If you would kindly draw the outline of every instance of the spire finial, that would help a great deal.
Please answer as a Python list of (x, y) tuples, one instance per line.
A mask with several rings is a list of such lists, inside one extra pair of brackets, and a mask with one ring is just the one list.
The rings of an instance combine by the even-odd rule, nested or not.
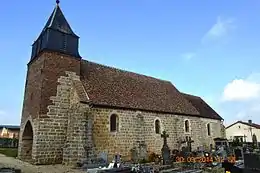
[(60, 2), (60, 0), (56, 0), (56, 1), (57, 6)]

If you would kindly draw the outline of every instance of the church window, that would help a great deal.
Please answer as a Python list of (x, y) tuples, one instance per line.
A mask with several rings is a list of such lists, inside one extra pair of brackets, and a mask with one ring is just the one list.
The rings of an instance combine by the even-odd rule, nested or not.
[(114, 132), (118, 131), (118, 116), (116, 114), (112, 114), (110, 117), (110, 131), (113, 132)]
[(185, 120), (185, 124), (184, 122), (185, 128), (185, 132), (187, 132), (185, 133), (190, 132), (190, 127), (189, 120)]
[(157, 119), (155, 122), (155, 130), (156, 134), (160, 134), (160, 121)]
[(210, 124), (208, 122), (207, 127), (207, 133), (209, 137), (211, 134)]

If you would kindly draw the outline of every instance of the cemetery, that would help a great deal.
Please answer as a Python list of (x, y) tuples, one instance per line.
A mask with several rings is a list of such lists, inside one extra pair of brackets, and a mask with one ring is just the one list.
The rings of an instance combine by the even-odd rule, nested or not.
[(260, 153), (259, 147), (255, 144), (255, 148), (250, 148), (246, 145), (239, 146), (233, 145), (233, 146), (228, 144), (225, 139), (216, 139), (216, 144), (214, 148), (211, 145), (208, 150), (202, 147), (198, 147), (196, 151), (192, 151), (192, 145), (193, 141), (191, 137), (186, 137), (186, 140), (180, 142), (186, 145), (179, 150), (177, 149), (171, 151), (167, 143), (167, 139), (169, 136), (166, 131), (162, 132), (161, 137), (163, 141), (163, 145), (161, 150), (161, 154), (149, 153), (145, 150), (145, 144), (140, 145), (143, 151), (139, 152), (133, 151), (132, 157), (132, 161), (122, 160), (120, 154), (115, 154), (114, 160), (110, 163), (108, 163), (107, 154), (104, 152), (99, 155), (96, 160), (87, 161), (83, 163), (78, 163), (78, 168), (87, 172), (96, 172), (100, 173), (105, 172), (144, 172), (142, 173), (158, 172), (167, 173), (165, 172), (178, 173), (193, 173), (214, 172), (218, 173), (228, 171), (238, 173), (255, 173), (260, 172)]
[[(192, 137), (187, 137), (185, 141), (179, 141), (186, 144), (186, 147), (182, 147), (180, 150), (176, 149), (171, 151), (167, 143), (167, 139), (169, 136), (165, 130), (161, 135), (162, 141), (163, 139), (163, 144), (160, 155), (153, 153), (149, 155), (146, 151), (138, 152), (133, 151), (132, 160), (130, 161), (126, 161), (122, 160), (120, 154), (115, 154), (114, 160), (110, 163), (107, 162), (107, 155), (105, 152), (101, 153), (99, 157), (95, 160), (94, 160), (78, 164), (78, 168), (90, 172), (142, 172), (146, 173), (151, 172), (161, 172), (184, 173), (216, 172), (222, 172), (226, 171), (252, 173), (260, 171), (260, 166), (259, 161), (260, 157), (259, 150), (257, 147), (253, 150), (249, 150), (246, 146), (228, 146), (227, 142), (218, 143), (214, 149), (211, 145), (210, 150), (203, 149), (203, 147), (198, 147), (196, 151), (192, 151), (191, 147), (193, 142)], [(223, 139), (216, 140), (219, 142), (219, 140), (226, 141)]]
[[(115, 172), (134, 173), (149, 173), (153, 172), (170, 173), (221, 173), (228, 171), (232, 173), (255, 173), (260, 172), (260, 151), (256, 140), (252, 147), (242, 143), (239, 144), (235, 143), (230, 145), (223, 139), (215, 139), (216, 142), (215, 147), (211, 146), (207, 149), (199, 146), (196, 150), (192, 150), (192, 146), (193, 142), (192, 137), (188, 137), (184, 140), (179, 142), (185, 145), (179, 149), (170, 150), (166, 139), (169, 138), (169, 134), (164, 130), (161, 135), (161, 139), (163, 143), (160, 154), (148, 153), (144, 142), (140, 142), (140, 147), (132, 151), (132, 160), (123, 160), (120, 154), (116, 153), (112, 162), (108, 163), (108, 156), (106, 152), (102, 152), (94, 159), (87, 159), (81, 163), (78, 163), (76, 169), (86, 172), (95, 173)], [(0, 168), (0, 173), (18, 173), (22, 170), (10, 168)]]
[[(106, 152), (102, 152), (97, 156), (94, 157), (97, 159), (87, 159), (81, 163), (78, 163), (76, 168), (85, 172), (97, 173), (112, 172), (122, 172), (127, 173), (134, 172), (142, 173), (158, 172), (165, 173), (169, 172), (174, 173), (193, 173), (214, 172), (218, 173), (228, 171), (238, 173), (255, 173), (260, 172), (260, 149), (257, 140), (254, 140), (253, 144), (249, 145), (245, 142), (239, 142), (235, 141), (232, 143), (228, 143), (226, 139), (216, 138), (214, 148), (211, 144), (209, 148), (199, 147), (195, 150), (192, 150), (192, 146), (194, 142), (191, 136), (186, 136), (184, 140), (179, 141), (182, 147), (171, 150), (167, 142), (167, 138), (169, 138), (169, 134), (164, 130), (160, 136), (163, 143), (160, 154), (148, 153), (146, 145), (144, 141), (139, 141), (139, 147), (134, 148), (132, 151), (131, 160), (123, 160), (120, 154), (116, 153), (112, 162), (108, 163), (108, 155)], [(22, 171), (19, 169), (0, 167), (0, 173), (18, 173)]]

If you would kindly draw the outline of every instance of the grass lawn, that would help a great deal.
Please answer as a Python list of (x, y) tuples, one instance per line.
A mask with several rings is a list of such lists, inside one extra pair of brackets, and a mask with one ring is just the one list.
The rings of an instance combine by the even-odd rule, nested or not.
[(18, 151), (18, 149), (16, 148), (0, 148), (0, 154), (3, 154), (9, 157), (17, 157)]

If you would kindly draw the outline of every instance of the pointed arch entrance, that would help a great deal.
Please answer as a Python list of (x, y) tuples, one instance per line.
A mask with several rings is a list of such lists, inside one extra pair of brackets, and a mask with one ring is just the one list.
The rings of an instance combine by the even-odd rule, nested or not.
[(21, 159), (25, 161), (30, 162), (32, 161), (32, 155), (33, 139), (33, 130), (32, 125), (30, 121), (27, 121), (26, 126), (25, 124), (24, 130), (22, 135), (22, 139), (21, 154)]

